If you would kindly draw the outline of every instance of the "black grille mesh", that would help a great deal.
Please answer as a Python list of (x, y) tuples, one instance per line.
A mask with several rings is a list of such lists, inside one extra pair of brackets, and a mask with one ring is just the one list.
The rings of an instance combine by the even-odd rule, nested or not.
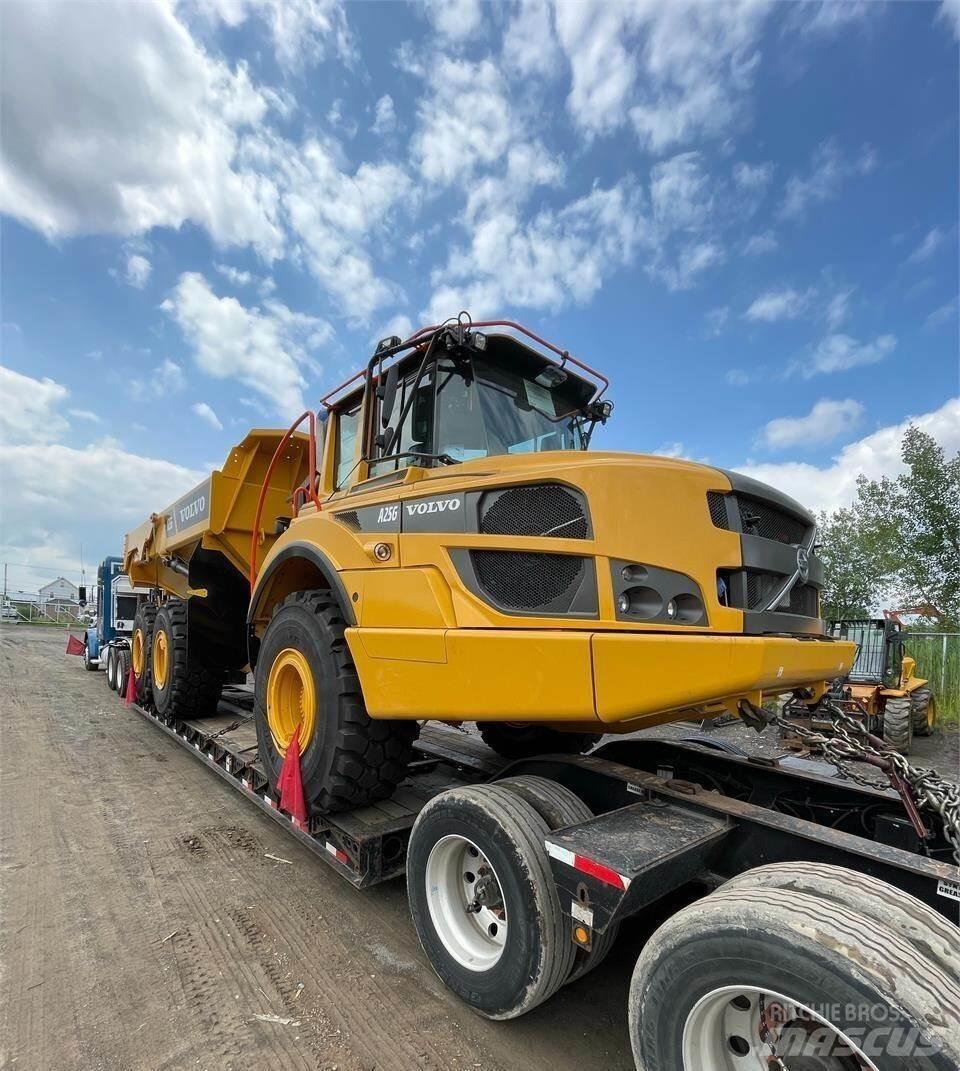
[(789, 613), (810, 617), (819, 617), (818, 598), (818, 591), (815, 586), (807, 584), (798, 584), (791, 590), (789, 609)]
[(738, 497), (738, 505), (743, 533), (754, 535), (788, 544), (797, 544), (802, 543), (807, 533), (807, 527), (804, 522), (786, 513), (758, 500)]
[(361, 527), (357, 511), (353, 510), (343, 511), (334, 514), (337, 520), (352, 530), (359, 532)]
[(729, 529), (726, 505), (726, 496), (721, 493), (712, 491), (707, 493), (708, 506), (712, 522), (716, 527), (724, 529)]
[(487, 494), (481, 506), (480, 532), (491, 535), (550, 536), (561, 538), (585, 539), (589, 537), (589, 526), (583, 506), (577, 496), (560, 485), (545, 484), (512, 488)]
[(471, 559), (480, 586), (492, 601), (503, 607), (527, 611), (546, 608), (568, 594), (572, 597), (584, 573), (585, 559), (576, 556), (512, 551), (486, 550), (471, 550)]

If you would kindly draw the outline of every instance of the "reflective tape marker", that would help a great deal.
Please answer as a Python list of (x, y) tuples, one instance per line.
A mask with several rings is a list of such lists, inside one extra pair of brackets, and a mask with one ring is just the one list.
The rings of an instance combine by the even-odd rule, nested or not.
[(345, 852), (338, 848), (332, 843), (332, 842), (328, 841), (325, 844), (326, 850), (338, 860), (341, 864), (349, 864), (349, 858)]
[(545, 842), (548, 855), (578, 870), (614, 887), (626, 890), (630, 884), (630, 879), (610, 868), (553, 843)]

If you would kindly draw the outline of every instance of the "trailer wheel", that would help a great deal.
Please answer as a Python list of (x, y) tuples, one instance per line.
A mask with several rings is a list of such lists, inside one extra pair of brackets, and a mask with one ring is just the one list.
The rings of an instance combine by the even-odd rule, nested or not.
[(741, 888), (764, 888), (788, 890), (823, 898), (867, 916), (874, 923), (890, 927), (913, 943), (929, 959), (933, 961), (954, 978), (960, 978), (960, 929), (939, 913), (911, 895), (879, 879), (844, 867), (807, 861), (770, 863), (744, 872), (723, 884), (722, 890)]
[(128, 678), (131, 666), (130, 653), (124, 649), (120, 649), (117, 653), (115, 663), (116, 690), (121, 697), (125, 697)]
[(890, 697), (886, 699), (883, 716), (883, 740), (902, 754), (908, 754), (912, 743), (913, 727), (910, 695), (900, 697)]
[(91, 658), (89, 648), (89, 644), (85, 640), (83, 656), (84, 667), (86, 671), (94, 672), (99, 671), (100, 666), (98, 662), (94, 662)]
[(915, 736), (931, 736), (935, 729), (937, 716), (936, 700), (930, 688), (924, 686), (917, 689), (910, 695), (912, 730)]
[(113, 647), (107, 648), (106, 665), (106, 676), (108, 687), (112, 690), (116, 691), (115, 678), (115, 652)]
[(204, 665), (188, 649), (188, 614), (186, 602), (179, 599), (170, 599), (157, 610), (152, 636), (150, 666), (150, 679), (153, 702), (157, 712), (163, 718), (169, 720), (187, 717), (199, 712), (215, 712), (222, 687), (222, 676)]
[(411, 834), (407, 858), (407, 890), (413, 921), (426, 956), (435, 972), (452, 991), (481, 1015), (496, 1020), (516, 1018), (542, 1003), (563, 985), (575, 956), (544, 846), (548, 826), (531, 805), (512, 791), (494, 784), (448, 790), (431, 799), (419, 814)]
[(577, 732), (563, 732), (535, 724), (527, 725), (496, 722), (477, 723), (480, 735), (486, 744), (501, 756), (510, 759), (520, 759), (546, 753), (578, 754), (588, 750), (602, 738), (600, 734)]
[(344, 635), (345, 622), (337, 602), (328, 591), (294, 592), (278, 605), (265, 632), (258, 657), (255, 687), (255, 718), (260, 756), (272, 786), (276, 785), (293, 731), (299, 726), (301, 774), (308, 809), (313, 813), (330, 813), (364, 805), (390, 796), (406, 773), (418, 727), (417, 721), (372, 720), (366, 712), (358, 679)]
[(675, 914), (652, 935), (637, 962), (630, 988), (629, 1025), (637, 1071), (739, 1071), (751, 1068), (810, 1068), (827, 1071), (955, 1071), (960, 1055), (960, 988), (956, 980), (897, 931), (835, 901), (793, 890), (729, 885)]
[(157, 613), (156, 604), (142, 603), (136, 610), (131, 641), (131, 667), (134, 674), (137, 698), (140, 703), (150, 702), (152, 698), (151, 673), (151, 656), (154, 626)]

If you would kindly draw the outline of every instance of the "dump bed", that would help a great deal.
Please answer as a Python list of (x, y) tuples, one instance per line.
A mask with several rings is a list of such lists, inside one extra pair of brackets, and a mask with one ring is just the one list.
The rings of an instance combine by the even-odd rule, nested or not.
[[(233, 449), (221, 469), (213, 471), (207, 478), (160, 512), (155, 513), (124, 537), (124, 568), (135, 584), (152, 586), (186, 599), (203, 570), (190, 568), (196, 559), (217, 570), (216, 556), (227, 561), (242, 578), (249, 575), (254, 520), (263, 483), (275, 451), (286, 433), (276, 429), (254, 429)], [(266, 492), (256, 553), (260, 561), (276, 538), (278, 518), (290, 518), (293, 514), (292, 499), (296, 488), (308, 477), (309, 438), (305, 433), (293, 434), (274, 466)]]

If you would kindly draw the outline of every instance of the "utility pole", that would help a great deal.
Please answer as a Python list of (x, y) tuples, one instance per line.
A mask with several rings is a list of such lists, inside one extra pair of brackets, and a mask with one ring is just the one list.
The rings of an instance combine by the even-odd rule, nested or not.
[(3, 605), (5, 606), (7, 602), (7, 571), (8, 567), (6, 561), (4, 564), (4, 571), (3, 594)]

